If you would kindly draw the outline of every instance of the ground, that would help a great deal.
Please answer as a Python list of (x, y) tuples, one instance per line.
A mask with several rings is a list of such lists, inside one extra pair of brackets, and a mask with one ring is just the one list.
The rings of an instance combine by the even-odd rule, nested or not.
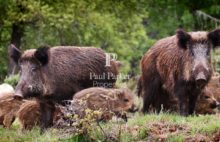
[(165, 113), (157, 114), (152, 114), (144, 115), (137, 113), (133, 117), (129, 119), (127, 123), (123, 121), (119, 120), (114, 120), (107, 123), (91, 123), (87, 126), (88, 130), (87, 134), (79, 134), (69, 133), (65, 130), (49, 129), (45, 134), (41, 135), (39, 133), (39, 128), (35, 128), (34, 130), (26, 132), (22, 132), (19, 128), (19, 123), (15, 122), (10, 130), (7, 130), (1, 127), (0, 130), (0, 142), (21, 142), (25, 141), (32, 142), (45, 142), (68, 141), (74, 142), (89, 141), (110, 141), (131, 142), (135, 141), (144, 142), (160, 141), (177, 142), (185, 141), (192, 142), (220, 141), (220, 114), (213, 115), (182, 117), (178, 115)]

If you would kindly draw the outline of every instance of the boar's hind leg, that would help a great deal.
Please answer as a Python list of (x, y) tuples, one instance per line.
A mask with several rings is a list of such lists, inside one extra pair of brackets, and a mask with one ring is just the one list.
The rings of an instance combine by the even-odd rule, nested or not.
[(53, 114), (55, 110), (55, 106), (53, 102), (48, 100), (41, 100), (40, 103), (41, 119), (40, 123), (41, 127), (40, 129), (41, 135), (46, 129), (47, 128), (48, 128), (52, 126), (53, 124)]
[(154, 101), (158, 101), (157, 99), (160, 94), (162, 93), (161, 90), (162, 89), (161, 86), (161, 82), (159, 77), (157, 76), (152, 76), (153, 78), (148, 82), (146, 83), (148, 84), (144, 84), (144, 91), (143, 102), (144, 100), (143, 105), (143, 112), (145, 113), (149, 111), (150, 104), (151, 105), (152, 105), (156, 102)]
[(189, 115), (188, 114), (188, 96), (187, 91), (185, 86), (186, 86), (184, 82), (180, 82), (176, 83), (174, 91), (175, 94), (178, 98), (179, 103), (179, 107), (180, 115), (185, 116)]

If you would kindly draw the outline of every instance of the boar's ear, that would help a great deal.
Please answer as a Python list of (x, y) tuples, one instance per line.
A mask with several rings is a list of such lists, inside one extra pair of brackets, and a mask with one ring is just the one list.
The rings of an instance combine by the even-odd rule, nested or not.
[(120, 69), (123, 65), (124, 64), (120, 61), (115, 61), (116, 66)]
[(38, 48), (34, 54), (34, 57), (43, 65), (47, 64), (48, 62), (48, 57), (49, 59), (48, 54), (49, 47), (47, 46), (43, 46), (39, 48)]
[(220, 46), (220, 29), (217, 29), (208, 33), (208, 39), (211, 40), (212, 43), (214, 48), (218, 46)]
[(8, 53), (10, 58), (12, 58), (15, 63), (18, 64), (18, 60), (20, 59), (22, 53), (21, 52), (18, 48), (16, 48), (14, 44), (10, 44), (10, 46), (8, 48)]
[(191, 38), (191, 37), (188, 33), (181, 29), (179, 29), (176, 31), (176, 35), (178, 40), (177, 43), (178, 41), (178, 46), (184, 49), (187, 49), (187, 43)]
[(119, 99), (123, 99), (124, 98), (125, 90), (123, 89), (119, 89), (117, 93)]

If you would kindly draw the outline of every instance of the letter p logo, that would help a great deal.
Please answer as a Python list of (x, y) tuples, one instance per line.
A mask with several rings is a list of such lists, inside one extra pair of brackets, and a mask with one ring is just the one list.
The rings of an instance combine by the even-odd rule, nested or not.
[(110, 67), (111, 65), (110, 63), (112, 59), (113, 60), (115, 61), (117, 58), (117, 54), (113, 53), (105, 53), (106, 55), (106, 65), (104, 65)]

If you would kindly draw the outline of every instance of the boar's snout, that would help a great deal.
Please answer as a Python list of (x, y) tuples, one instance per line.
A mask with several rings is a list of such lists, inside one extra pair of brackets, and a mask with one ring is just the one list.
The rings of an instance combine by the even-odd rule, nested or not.
[(214, 102), (210, 104), (210, 108), (214, 109), (218, 107), (220, 104), (218, 101), (212, 101)]
[(131, 108), (128, 109), (128, 113), (129, 112), (133, 113), (138, 111), (138, 107), (137, 106), (133, 104), (131, 107)]
[(20, 90), (16, 90), (15, 92), (15, 96), (19, 98), (23, 98), (22, 92)]
[(196, 79), (196, 83), (197, 87), (202, 88), (206, 85), (207, 81), (207, 79), (204, 73), (205, 72), (200, 72), (196, 77), (195, 81)]

